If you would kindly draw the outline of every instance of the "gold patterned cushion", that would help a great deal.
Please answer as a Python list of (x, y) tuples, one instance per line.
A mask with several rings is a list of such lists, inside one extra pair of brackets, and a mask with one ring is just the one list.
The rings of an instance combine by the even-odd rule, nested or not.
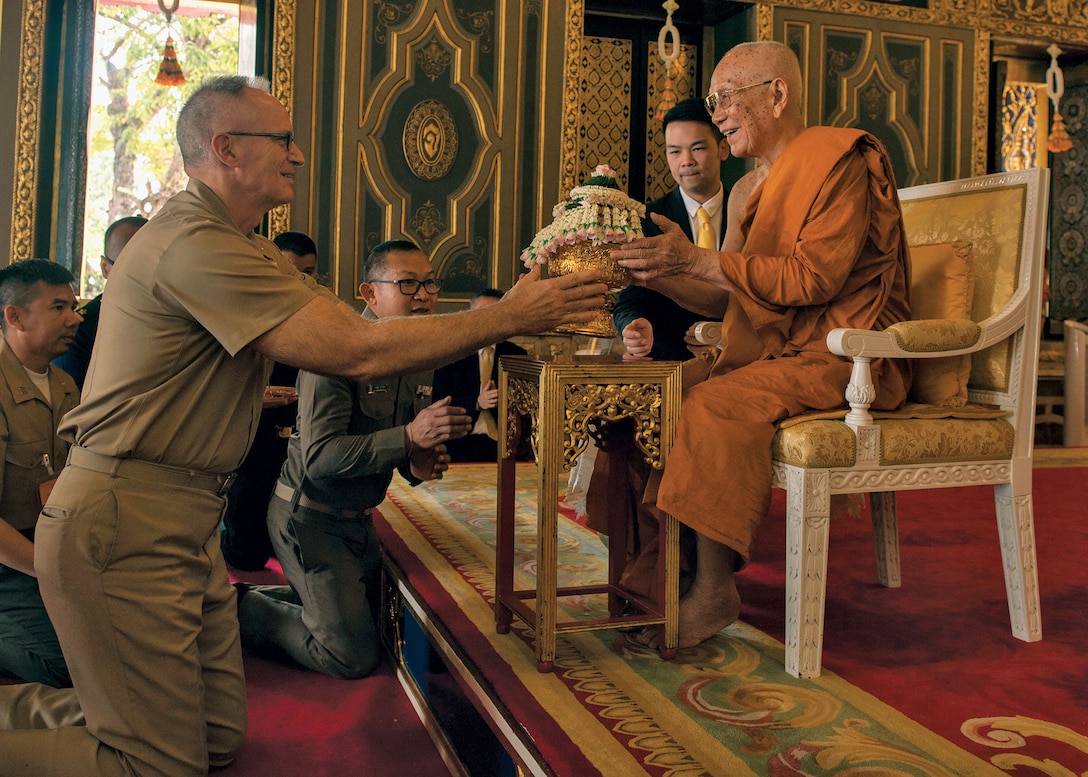
[[(875, 422), (881, 428), (880, 465), (913, 465), (927, 463), (951, 463), (963, 461), (987, 461), (1011, 458), (1014, 435), (1013, 426), (1004, 418), (965, 418), (947, 417), (927, 419), (879, 418)], [(852, 467), (855, 462), (855, 435), (843, 421), (813, 420), (778, 428), (772, 443), (772, 457), (774, 461), (806, 468)]]
[[(949, 243), (911, 246), (911, 306), (913, 319), (970, 319), (972, 310), (975, 278), (972, 245), (962, 240)], [(971, 371), (971, 359), (969, 355), (915, 360), (913, 366), (913, 383), (909, 398), (915, 402), (961, 408), (967, 402), (967, 386)]]

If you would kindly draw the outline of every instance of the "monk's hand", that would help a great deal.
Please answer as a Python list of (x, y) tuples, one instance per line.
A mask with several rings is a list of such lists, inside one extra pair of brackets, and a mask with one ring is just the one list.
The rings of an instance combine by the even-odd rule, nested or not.
[(623, 357), (623, 361), (649, 360), (653, 342), (653, 326), (646, 318), (637, 318), (625, 326), (621, 334), (623, 343), (626, 351)]
[(698, 250), (678, 225), (659, 214), (651, 214), (651, 218), (662, 230), (662, 234), (654, 237), (644, 238), (629, 242), (611, 251), (611, 257), (630, 271), (636, 284), (643, 285), (653, 278), (673, 276), (694, 276)]
[(472, 421), (463, 408), (451, 405), (451, 397), (444, 398), (421, 410), (411, 422), (405, 426), (405, 432), (408, 439), (410, 450), (431, 448), (450, 439), (456, 439), (467, 435), (472, 427)]
[(602, 274), (597, 270), (580, 271), (566, 275), (542, 279), (540, 265), (536, 265), (527, 273), (523, 274), (515, 285), (500, 301), (515, 319), (520, 334), (534, 334), (552, 330), (563, 324), (582, 324), (592, 321), (604, 304), (608, 287), (600, 281)]

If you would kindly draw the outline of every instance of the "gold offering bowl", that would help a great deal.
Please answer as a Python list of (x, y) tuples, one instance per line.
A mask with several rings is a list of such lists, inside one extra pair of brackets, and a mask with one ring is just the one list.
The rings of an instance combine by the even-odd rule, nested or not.
[(580, 241), (573, 244), (563, 246), (549, 258), (545, 266), (548, 276), (560, 276), (583, 270), (596, 269), (603, 273), (602, 281), (610, 287), (605, 306), (597, 311), (597, 315), (592, 321), (582, 324), (569, 324), (558, 327), (555, 331), (566, 334), (581, 334), (596, 337), (611, 338), (617, 336), (612, 320), (611, 310), (616, 292), (630, 284), (630, 272), (616, 263), (609, 254), (616, 244), (594, 244), (587, 241)]

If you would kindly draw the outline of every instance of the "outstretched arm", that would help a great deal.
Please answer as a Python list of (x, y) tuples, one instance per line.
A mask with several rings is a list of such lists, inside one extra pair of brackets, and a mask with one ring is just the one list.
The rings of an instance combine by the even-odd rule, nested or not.
[(441, 366), (487, 344), (491, 344), (514, 336), (551, 330), (564, 323), (586, 323), (604, 303), (605, 286), (598, 282), (600, 272), (587, 271), (541, 280), (538, 267), (524, 276), (498, 303), (477, 309), (448, 314), (367, 321), (358, 316), (342, 316), (335, 305), (322, 297), (313, 300), (276, 327), (252, 341), (253, 348), (277, 361), (317, 373), (339, 375), (363, 382)]

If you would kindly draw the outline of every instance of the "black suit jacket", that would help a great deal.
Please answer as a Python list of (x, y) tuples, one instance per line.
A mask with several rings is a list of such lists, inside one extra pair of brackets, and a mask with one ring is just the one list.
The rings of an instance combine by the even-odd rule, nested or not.
[[(476, 403), (480, 391), (479, 358), (475, 351), (455, 362), (441, 367), (434, 372), (433, 397), (434, 402), (448, 396), (452, 397), (452, 405), (465, 408), (474, 425), (480, 413)], [(526, 350), (506, 340), (497, 344), (491, 379), (497, 382), (500, 356), (526, 355)]]
[[(476, 351), (457, 361), (434, 371), (433, 396), (435, 402), (447, 396), (452, 397), (452, 405), (464, 408), (475, 426), (480, 412), (476, 404), (480, 390), (479, 359)], [(470, 434), (465, 437), (448, 441), (445, 445), (452, 460), (456, 462), (489, 461), (494, 462), (497, 457), (496, 443), (485, 434)], [(497, 382), (498, 378), (499, 359), (503, 356), (516, 355), (526, 355), (526, 350), (510, 342), (504, 341), (497, 344), (491, 379)], [(522, 426), (522, 441), (518, 447), (518, 459), (526, 458), (529, 425), (525, 422)]]
[[(637, 318), (646, 318), (653, 325), (654, 341), (650, 355), (653, 360), (686, 360), (692, 356), (684, 341), (684, 336), (691, 325), (706, 318), (683, 307), (661, 293), (639, 286), (631, 285), (620, 291), (617, 295), (612, 313), (615, 328), (618, 336), (626, 325)], [(662, 231), (649, 217), (649, 213), (660, 213), (679, 225), (690, 240), (694, 241), (688, 216), (681, 193), (678, 188), (647, 205), (647, 216), (643, 221), (643, 231), (646, 236), (660, 235)]]

